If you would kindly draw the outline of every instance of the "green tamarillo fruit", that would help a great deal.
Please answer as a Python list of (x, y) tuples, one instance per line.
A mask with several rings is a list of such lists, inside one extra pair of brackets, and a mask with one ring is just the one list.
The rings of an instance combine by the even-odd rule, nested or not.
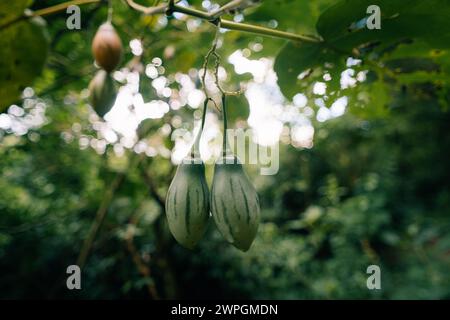
[(113, 80), (110, 74), (103, 70), (99, 70), (91, 81), (89, 85), (90, 98), (90, 102), (93, 108), (100, 117), (102, 117), (110, 111), (116, 99), (117, 93)]
[(211, 193), (211, 212), (217, 227), (226, 240), (237, 248), (245, 252), (249, 249), (256, 235), (260, 218), (260, 208), (258, 195), (255, 189), (244, 170), (238, 158), (234, 156), (227, 142), (227, 122), (226, 99), (225, 94), (222, 97), (222, 106), (224, 130), (223, 139), (223, 156), (216, 161)]
[(189, 249), (193, 249), (202, 237), (206, 229), (210, 214), (209, 201), (209, 193), (205, 175), (205, 167), (203, 163), (200, 159), (191, 158), (193, 159), (186, 159), (179, 165), (169, 188), (166, 199), (166, 212), (169, 228), (173, 236), (180, 244)]
[(197, 137), (189, 156), (186, 157), (178, 167), (175, 175), (169, 187), (166, 198), (166, 212), (169, 228), (175, 239), (183, 246), (189, 249), (193, 249), (202, 237), (207, 227), (210, 215), (209, 192), (205, 175), (205, 167), (198, 151), (200, 138), (204, 124), (207, 102), (206, 100), (204, 108), (201, 129)]
[(245, 252), (249, 249), (256, 235), (260, 218), (260, 210), (259, 199), (256, 191), (242, 167), (242, 165), (234, 155), (223, 156), (217, 163), (216, 161), (211, 193), (211, 209), (214, 220), (217, 227), (226, 240), (237, 248)]

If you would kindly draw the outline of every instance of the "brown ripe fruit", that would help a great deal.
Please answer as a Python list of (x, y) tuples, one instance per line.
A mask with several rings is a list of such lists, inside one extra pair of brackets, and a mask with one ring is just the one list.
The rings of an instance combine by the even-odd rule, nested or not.
[(121, 60), (122, 56), (123, 49), (121, 40), (111, 23), (107, 22), (100, 26), (93, 40), (92, 45), (92, 51), (95, 59), (98, 65), (108, 72), (112, 71), (117, 67)]

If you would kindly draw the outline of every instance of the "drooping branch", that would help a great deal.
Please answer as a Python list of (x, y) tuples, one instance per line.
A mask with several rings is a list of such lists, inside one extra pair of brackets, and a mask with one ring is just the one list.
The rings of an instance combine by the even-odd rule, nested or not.
[[(131, 255), (133, 262), (136, 266), (137, 269), (140, 274), (147, 281), (146, 286), (147, 285), (148, 292), (151, 298), (155, 300), (159, 300), (160, 296), (155, 285), (153, 281), (148, 281), (152, 279), (151, 269), (143, 260), (139, 252), (134, 243), (134, 232), (128, 232), (125, 238), (126, 246)], [(138, 215), (136, 214), (131, 217), (130, 221), (130, 225), (136, 227), (138, 223)]]
[(0, 31), (7, 28), (12, 25), (16, 23), (24, 20), (30, 18), (37, 17), (41, 17), (57, 13), (65, 10), (71, 6), (76, 5), (81, 5), (95, 3), (99, 3), (105, 0), (73, 0), (69, 1), (49, 7), (42, 9), (34, 11), (30, 11), (28, 10), (24, 12), (24, 14), (19, 16), (3, 25), (0, 25)]
[[(211, 22), (217, 24), (219, 18), (220, 20), (220, 26), (226, 29), (253, 33), (267, 36), (297, 41), (312, 42), (320, 42), (320, 39), (308, 36), (291, 33), (254, 25), (234, 22), (229, 20), (221, 19), (220, 16), (218, 18), (216, 12), (208, 13), (188, 7), (181, 6), (175, 4), (173, 7), (173, 12), (183, 13), (192, 16), (200, 18)], [(225, 12), (221, 12), (222, 15)]]
[(77, 260), (77, 265), (82, 269), (86, 263), (89, 254), (93, 245), (98, 232), (102, 225), (105, 219), (108, 209), (116, 191), (122, 183), (124, 181), (125, 175), (124, 173), (119, 173), (110, 185), (103, 198), (99, 208), (96, 213), (94, 220), (91, 225), (87, 238), (85, 239)]
[(249, 24), (239, 23), (232, 21), (221, 19), (221, 27), (227, 29), (231, 30), (247, 32), (271, 37), (287, 39), (288, 40), (308, 42), (317, 43), (322, 41), (317, 38), (309, 36), (292, 33), (253, 25)]
[[(146, 15), (181, 13), (208, 21), (217, 25), (220, 19), (220, 24), (221, 28), (232, 30), (252, 33), (272, 37), (295, 41), (314, 42), (321, 42), (321, 39), (311, 36), (302, 35), (249, 24), (243, 23), (239, 23), (221, 18), (222, 15), (226, 13), (235, 6), (233, 1), (210, 13), (176, 4), (177, 1), (171, 1), (160, 5), (147, 7), (137, 3), (133, 0), (125, 0), (128, 6), (133, 9), (141, 12)], [(8, 22), (7, 25), (0, 26), (0, 30), (5, 28), (18, 21), (31, 17), (44, 16), (60, 12), (65, 10), (72, 5), (81, 5), (102, 2), (106, 0), (73, 0), (32, 12), (19, 17), (13, 21)]]
[(105, 0), (73, 0), (71, 1), (66, 2), (56, 5), (42, 9), (31, 12), (28, 16), (35, 17), (40, 16), (44, 16), (52, 14), (66, 10), (69, 7), (75, 5), (77, 6), (87, 4), (100, 2)]
[(144, 181), (148, 188), (149, 192), (152, 197), (161, 208), (163, 211), (165, 208), (165, 201), (163, 197), (159, 195), (159, 194), (153, 180), (148, 173), (145, 167), (141, 164), (139, 167), (141, 175)]
[(92, 223), (86, 239), (85, 239), (79, 254), (77, 261), (77, 265), (82, 269), (86, 263), (96, 237), (104, 221), (111, 203), (114, 198), (115, 193), (120, 187), (124, 181), (129, 170), (135, 168), (142, 161), (142, 157), (139, 157), (133, 154), (129, 160), (130, 163), (128, 168), (126, 171), (118, 173), (106, 191), (101, 203), (97, 211), (93, 222)]

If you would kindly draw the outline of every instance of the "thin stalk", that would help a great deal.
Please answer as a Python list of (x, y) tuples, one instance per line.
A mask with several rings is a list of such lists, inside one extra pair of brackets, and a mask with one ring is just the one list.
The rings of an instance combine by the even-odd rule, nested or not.
[(30, 16), (34, 17), (39, 16), (44, 16), (63, 11), (69, 7), (69, 6), (76, 5), (80, 5), (100, 2), (105, 0), (73, 0), (71, 1), (70, 1), (53, 6), (35, 11), (30, 14)]
[(201, 122), (201, 126), (196, 138), (193, 146), (191, 150), (191, 158), (201, 157), (200, 156), (200, 150), (199, 152), (200, 146), (200, 140), (204, 127), (206, 117), (208, 102), (213, 99), (209, 98), (206, 98), (204, 102), (202, 118)]
[(80, 5), (92, 3), (97, 3), (105, 0), (73, 0), (46, 8), (34, 11), (27, 12), (6, 23), (7, 24), (0, 25), (0, 31), (5, 29), (9, 27), (14, 24), (29, 18), (44, 16), (60, 12), (65, 10), (72, 5)]
[(113, 12), (112, 0), (108, 0), (108, 9), (107, 22), (111, 23), (112, 22)]
[(183, 13), (184, 14), (202, 19), (207, 20), (209, 21), (211, 18), (210, 14), (207, 13), (199, 10), (174, 4), (173, 7), (173, 12)]
[(228, 152), (227, 137), (227, 120), (226, 101), (226, 95), (224, 94), (222, 94), (222, 106), (223, 126), (223, 147), (222, 154), (224, 158), (226, 156)]
[(282, 38), (296, 41), (313, 42), (317, 43), (321, 41), (319, 39), (303, 35), (282, 31), (272, 29), (248, 24), (234, 22), (232, 21), (221, 19), (221, 27), (231, 30), (242, 31), (257, 34), (264, 35), (277, 38)]
[(89, 255), (94, 244), (95, 239), (104, 221), (112, 201), (113, 201), (115, 193), (120, 187), (124, 181), (127, 175), (130, 170), (135, 168), (143, 158), (136, 155), (132, 154), (129, 160), (129, 166), (127, 170), (123, 172), (117, 174), (115, 178), (108, 186), (107, 190), (105, 190), (103, 199), (97, 211), (93, 222), (92, 223), (86, 239), (85, 239), (79, 254), (77, 261), (77, 265), (82, 269), (86, 263)]
[(224, 14), (240, 7), (243, 3), (244, 2), (248, 0), (232, 0), (230, 1), (219, 8), (210, 13), (211, 17), (214, 19), (218, 18)]
[(208, 101), (211, 99), (206, 99), (204, 103), (202, 118), (201, 125), (201, 129), (199, 130), (203, 131), (204, 126), (206, 117), (207, 107)]
[(241, 31), (264, 35), (272, 37), (282, 38), (290, 40), (298, 41), (313, 42), (320, 42), (320, 40), (312, 37), (281, 31), (259, 26), (235, 22), (228, 20), (216, 18), (215, 14), (211, 14), (195, 9), (174, 4), (173, 8), (173, 12), (181, 13), (207, 20), (215, 24), (220, 20), (220, 26), (227, 29), (232, 30)]

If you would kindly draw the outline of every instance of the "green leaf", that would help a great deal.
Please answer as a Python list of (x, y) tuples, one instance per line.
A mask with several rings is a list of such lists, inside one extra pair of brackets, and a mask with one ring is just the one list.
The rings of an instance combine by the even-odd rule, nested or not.
[(239, 95), (241, 96), (228, 96), (227, 99), (227, 119), (229, 123), (232, 123), (237, 121), (238, 120), (242, 120), (246, 121), (248, 119), (249, 115), (249, 106), (248, 101), (244, 95)]
[(410, 73), (418, 71), (435, 72), (439, 70), (439, 66), (435, 62), (430, 59), (426, 58), (404, 58), (400, 59), (390, 59), (385, 62), (385, 66), (393, 70), (398, 73)]
[[(319, 18), (317, 25), (317, 30), (324, 39), (335, 47), (349, 52), (353, 49), (368, 43), (380, 43), (393, 42), (405, 39), (421, 39), (425, 41), (431, 46), (437, 48), (448, 48), (450, 44), (450, 25), (449, 21), (450, 11), (450, 0), (432, 0), (426, 1), (416, 0), (408, 1), (406, 5), (404, 0), (344, 0), (326, 10)], [(370, 15), (365, 12), (370, 5), (379, 5), (381, 13), (381, 30), (371, 30), (366, 27), (365, 19)]]
[(450, 76), (439, 73), (422, 71), (418, 71), (416, 72), (405, 74), (400, 74), (396, 76), (396, 80), (404, 84), (423, 83), (427, 82), (438, 83), (448, 82), (449, 81), (449, 77)]
[[(408, 1), (407, 6), (403, 0), (355, 0), (351, 1), (343, 0), (324, 11), (317, 22), (317, 30), (329, 46), (338, 49), (344, 56), (359, 52), (361, 57), (380, 61), (395, 74), (396, 82), (405, 84), (438, 80), (442, 82), (449, 78), (450, 72), (450, 55), (448, 51), (450, 43), (450, 25), (449, 21), (450, 11), (450, 0), (436, 0), (424, 1), (416, 0)], [(366, 11), (369, 5), (379, 5), (381, 15), (381, 30), (371, 30), (366, 27), (366, 22), (369, 15)]]
[(389, 91), (389, 85), (382, 81), (379, 77), (377, 81), (367, 84), (363, 84), (359, 85), (359, 90), (346, 90), (348, 97), (348, 103), (350, 112), (364, 119), (379, 119), (387, 116), (389, 112), (388, 106), (391, 100), (391, 94)]
[(395, 51), (392, 52), (383, 56), (384, 62), (388, 66), (392, 60), (422, 60), (428, 60), (437, 66), (437, 68), (427, 69), (425, 68), (419, 69), (416, 63), (411, 63), (409, 69), (413, 68), (417, 71), (431, 71), (430, 75), (426, 75), (422, 72), (416, 77), (405, 76), (410, 80), (417, 79), (417, 82), (423, 82), (427, 77), (431, 80), (436, 76), (436, 80), (444, 78), (450, 78), (450, 50), (431, 49), (424, 41), (416, 41), (411, 44), (401, 44), (396, 47)]
[(326, 62), (336, 62), (337, 55), (332, 52), (321, 43), (292, 42), (288, 42), (282, 49), (276, 58), (274, 68), (278, 77), (278, 83), (284, 95), (288, 98), (292, 98), (295, 94), (299, 92), (301, 80), (299, 76), (301, 73), (319, 66)]
[(0, 112), (7, 108), (11, 104), (18, 100), (23, 89), (31, 84), (34, 79), (40, 74), (45, 63), (48, 49), (48, 41), (42, 19), (34, 19), (30, 20), (25, 20), (14, 24), (5, 29), (0, 31), (0, 55), (3, 59), (0, 59)]
[(321, 12), (323, 12), (331, 3), (335, 3), (337, 0), (320, 0), (310, 1), (288, 0), (272, 0), (270, 1), (261, 1), (261, 5), (255, 11), (246, 13), (246, 20), (252, 22), (259, 24), (263, 24), (272, 21), (272, 23), (276, 21), (277, 30), (288, 30), (299, 33), (306, 34), (315, 34), (314, 26)]

